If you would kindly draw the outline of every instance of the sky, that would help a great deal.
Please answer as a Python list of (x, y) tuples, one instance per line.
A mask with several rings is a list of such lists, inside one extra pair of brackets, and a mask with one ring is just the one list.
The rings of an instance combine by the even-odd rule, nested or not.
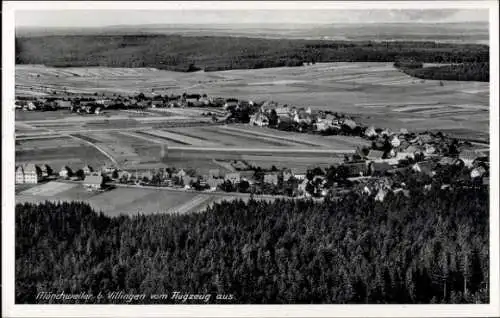
[(35, 11), (17, 10), (15, 14), (15, 27), (98, 27), (118, 25), (171, 24), (310, 24), (350, 23), (415, 22), (451, 22), (488, 21), (488, 9), (427, 9), (417, 10), (413, 9), (385, 10), (381, 9), (369, 10), (329, 10), (192, 10), (55, 10)]

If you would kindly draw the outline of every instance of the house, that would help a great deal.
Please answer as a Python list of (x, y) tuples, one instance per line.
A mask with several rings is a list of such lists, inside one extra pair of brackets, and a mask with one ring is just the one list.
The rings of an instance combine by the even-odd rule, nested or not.
[(344, 165), (346, 169), (347, 167), (347, 174), (349, 177), (353, 177), (364, 176), (368, 174), (369, 170), (367, 164), (364, 162), (359, 162), (357, 163), (345, 163)]
[(472, 169), (470, 175), (472, 179), (476, 178), (481, 177), (486, 173), (486, 169), (484, 167), (480, 166), (479, 167)]
[(310, 196), (310, 194), (306, 190), (309, 183), (310, 182), (306, 179), (304, 179), (298, 186), (298, 192), (306, 196)]
[(459, 157), (460, 161), (461, 159), (467, 167), (472, 167), (474, 162), (479, 156), (477, 152), (472, 150), (465, 150), (461, 152), (460, 151)]
[(226, 101), (223, 107), (226, 110), (234, 109), (234, 108), (238, 107), (238, 100), (236, 99), (228, 98), (230, 99), (226, 99)]
[(59, 172), (59, 176), (63, 178), (67, 178), (71, 177), (73, 173), (72, 172), (71, 168), (67, 167), (69, 166), (63, 166)]
[[(280, 117), (284, 116), (289, 117), (290, 115), (290, 110), (288, 106), (289, 105), (286, 105), (282, 106), (275, 108), (275, 110), (279, 118)], [(261, 108), (262, 110), (262, 107)]]
[(277, 103), (273, 101), (265, 101), (261, 106), (260, 108), (261, 112), (265, 112), (270, 111), (273, 109), (276, 109), (278, 107), (278, 103)]
[(283, 181), (286, 182), (292, 178), (293, 177), (294, 177), (293, 171), (290, 169), (285, 169), (282, 171)]
[(390, 170), (392, 169), (392, 167), (389, 163), (385, 162), (371, 162), (369, 166), (369, 170), (371, 174), (382, 175), (386, 173)]
[(399, 147), (401, 143), (401, 142), (397, 136), (393, 136), (391, 140), (390, 141), (392, 147), (395, 148)]
[(40, 167), (42, 176), (42, 178), (48, 177), (48, 176), (52, 175), (53, 171), (53, 170), (49, 165), (45, 164)]
[(42, 172), (39, 166), (35, 165), (35, 164), (30, 163), (17, 167), (16, 169), (16, 173), (15, 178), (16, 184), (36, 184), (41, 180), (42, 176)]
[(375, 197), (375, 201), (383, 202), (387, 194), (387, 190), (386, 190), (382, 188), (380, 188)]
[(456, 158), (448, 157), (443, 157), (438, 161), (439, 165), (444, 166), (449, 165), (453, 165), (457, 164), (457, 160)]
[(196, 177), (192, 177), (188, 175), (187, 175), (183, 177), (182, 176), (182, 181), (185, 186), (187, 185), (191, 185), (191, 183), (195, 183), (197, 180), (197, 178)]
[(187, 174), (185, 170), (183, 169), (179, 170), (175, 175), (177, 178), (181, 179), (186, 176), (187, 176)]
[(256, 125), (261, 127), (270, 125), (269, 124), (269, 120), (266, 115), (260, 112), (251, 116), (250, 121), (250, 125)]
[(151, 103), (151, 107), (154, 108), (164, 107), (164, 102), (161, 100), (153, 100)]
[(90, 175), (93, 171), (94, 173), (94, 169), (91, 166), (87, 165), (82, 168), (84, 169), (82, 169), (85, 175)]
[(490, 178), (488, 177), (483, 177), (482, 182), (483, 180), (483, 185), (485, 186), (489, 186), (490, 182)]
[(278, 185), (278, 175), (276, 174), (266, 174), (265, 173), (263, 182), (269, 184)]
[(382, 136), (390, 136), (394, 133), (388, 128), (384, 129), (383, 129), (380, 134)]
[(410, 197), (410, 191), (406, 189), (400, 188), (399, 188), (392, 191), (396, 194), (401, 193), (406, 197)]
[(434, 176), (435, 175), (435, 171), (433, 171), (434, 167), (434, 163), (431, 161), (424, 161), (416, 163), (412, 166), (412, 169), (413, 171), (426, 174), (430, 176)]
[(72, 104), (72, 102), (71, 101), (57, 100), (56, 99), (55, 103), (58, 108), (69, 108), (67, 109), (71, 108)]
[(369, 138), (377, 137), (378, 135), (374, 127), (372, 126), (369, 127), (365, 130), (364, 135)]
[(229, 181), (233, 183), (233, 184), (238, 183), (239, 183), (241, 178), (240, 173), (227, 173), (224, 178), (225, 181)]
[(420, 152), (420, 151), (417, 147), (413, 146), (410, 146), (405, 149), (401, 151), (399, 151), (396, 155), (396, 159), (400, 160), (404, 160), (408, 158), (413, 159), (414, 159), (416, 154)]
[(436, 152), (436, 148), (432, 145), (428, 144), (425, 144), (424, 147), (425, 150), (424, 151), (425, 154), (428, 155), (434, 154)]
[(100, 190), (102, 187), (104, 183), (104, 177), (96, 173), (93, 173), (92, 175), (86, 176), (83, 182), (85, 188), (89, 190)]
[(221, 174), (219, 169), (210, 169), (208, 172), (209, 179), (210, 178), (217, 178), (221, 177)]
[(223, 183), (224, 183), (224, 179), (220, 178), (211, 178), (209, 177), (206, 181), (210, 188), (214, 190), (220, 185)]
[(320, 121), (315, 124), (317, 132), (318, 131), (324, 131), (328, 130), (328, 127), (329, 129), (331, 125), (332, 124), (325, 121)]
[(148, 170), (141, 172), (140, 177), (141, 180), (148, 179), (146, 180), (151, 181), (153, 176), (152, 172)]
[(112, 101), (108, 99), (101, 99), (96, 101), (96, 104), (101, 105), (105, 107), (107, 107), (111, 105), (112, 105), (113, 101)]
[(130, 173), (126, 171), (122, 170), (118, 171), (118, 178), (119, 180), (124, 179), (128, 180), (130, 176)]
[(384, 152), (382, 151), (370, 149), (366, 157), (369, 160), (379, 161), (382, 160), (382, 159)]
[(306, 175), (301, 173), (302, 174), (295, 174), (294, 177), (295, 179), (300, 180), (298, 181), (304, 180), (306, 179)]
[(312, 123), (312, 119), (310, 114), (303, 110), (300, 110), (295, 114), (294, 119), (295, 122), (301, 124), (306, 124), (308, 125)]
[(356, 128), (357, 126), (356, 122), (351, 119), (344, 119), (342, 122), (342, 124), (348, 127), (352, 130)]

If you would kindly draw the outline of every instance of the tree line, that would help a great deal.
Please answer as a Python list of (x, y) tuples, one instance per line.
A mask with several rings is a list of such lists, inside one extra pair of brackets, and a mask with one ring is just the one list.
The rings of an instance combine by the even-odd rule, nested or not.
[[(245, 304), (312, 304), (333, 303), (337, 304), (450, 303), (489, 303), (488, 191), (485, 187), (470, 187), (451, 190), (436, 190), (425, 192), (416, 188), (411, 190), (410, 197), (390, 192), (383, 202), (374, 201), (373, 196), (362, 196), (353, 191), (338, 198), (328, 197), (321, 203), (310, 200), (243, 201), (221, 202), (201, 213), (182, 215), (167, 214), (109, 217), (94, 211), (89, 205), (79, 202), (16, 204), (16, 303), (36, 303), (37, 292), (103, 293), (120, 290), (131, 293), (160, 294), (174, 291), (231, 294), (235, 297), (230, 303)], [(110, 299), (103, 298), (100, 303), (113, 303)], [(146, 298), (145, 303), (159, 302)]]

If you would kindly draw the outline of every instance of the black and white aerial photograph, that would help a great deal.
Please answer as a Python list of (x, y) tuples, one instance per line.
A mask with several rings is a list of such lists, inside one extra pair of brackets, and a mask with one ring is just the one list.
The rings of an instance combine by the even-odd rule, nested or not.
[(12, 231), (13, 299), (15, 305), (355, 305), (435, 305), (450, 304), (489, 305), (492, 294), (498, 295), (498, 273), (489, 274), (492, 260), (498, 265), (498, 250), (492, 259), (490, 244), (493, 229), (490, 223), (490, 186), (497, 192), (498, 168), (498, 143), (490, 160), (491, 131), (490, 110), (490, 31), (490, 7), (498, 9), (498, 2), (477, 1), (477, 7), (432, 7), (427, 3), (409, 8), (390, 6), (371, 8), (328, 6), (336, 1), (318, 3), (318, 8), (298, 2), (240, 8), (219, 2), (193, 3), (150, 2), (142, 9), (118, 2), (111, 9), (63, 7), (64, 1), (53, 3), (51, 9), (16, 8), (12, 49), (15, 61), (12, 100), (1, 109), (10, 108), (12, 121), (12, 165), (1, 175), (10, 175)]

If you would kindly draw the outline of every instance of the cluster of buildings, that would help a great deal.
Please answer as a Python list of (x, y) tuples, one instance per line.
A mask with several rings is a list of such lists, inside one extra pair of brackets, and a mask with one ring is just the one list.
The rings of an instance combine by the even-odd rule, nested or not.
[(305, 131), (303, 130), (322, 132), (331, 130), (339, 132), (343, 130), (352, 131), (356, 129), (358, 125), (354, 120), (345, 116), (339, 116), (332, 113), (315, 110), (308, 108), (283, 105), (279, 105), (275, 102), (271, 101), (265, 101), (260, 107), (250, 118), (250, 125), (264, 126), (283, 127), (296, 126), (298, 131)]
[(52, 180), (58, 177), (62, 179), (75, 181), (78, 180), (83, 180), (84, 187), (90, 190), (101, 190), (105, 183), (104, 177), (100, 172), (96, 171), (91, 167), (87, 165), (75, 172), (70, 167), (66, 166), (62, 167), (59, 172), (54, 172), (52, 168), (47, 164), (39, 165), (30, 163), (16, 166), (15, 175), (15, 184), (36, 184), (43, 181)]
[(16, 109), (35, 111), (40, 111), (66, 109), (79, 113), (98, 114), (104, 109), (136, 108), (140, 109), (149, 108), (197, 107), (220, 107), (226, 109), (230, 109), (233, 105), (241, 105), (241, 101), (231, 98), (215, 98), (209, 97), (205, 94), (189, 94), (185, 93), (181, 95), (162, 95), (153, 93), (149, 94), (140, 93), (132, 96), (123, 96), (119, 95), (106, 97), (94, 95), (82, 96), (69, 95), (62, 98), (53, 96), (47, 97), (32, 97), (18, 98), (15, 103)]

